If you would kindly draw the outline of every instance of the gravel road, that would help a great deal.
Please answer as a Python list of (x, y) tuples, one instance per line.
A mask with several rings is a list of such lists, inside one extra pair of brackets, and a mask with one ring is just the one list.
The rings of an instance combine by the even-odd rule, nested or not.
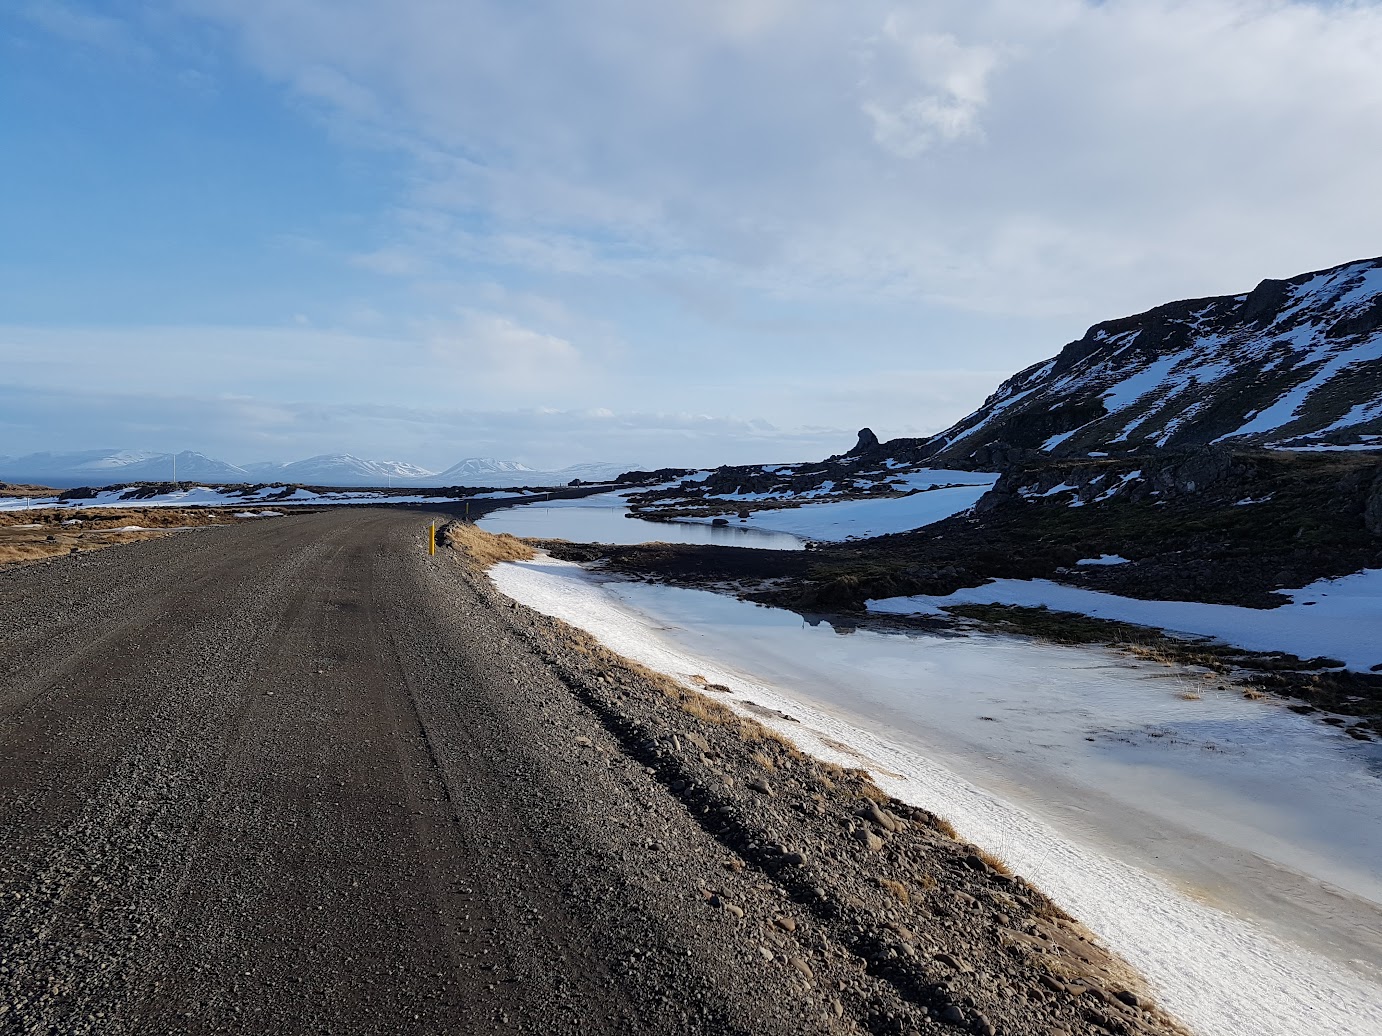
[[(1171, 1032), (1108, 958), (1095, 961), (1123, 992), (1068, 985), (1003, 952), (992, 921), (948, 924), (961, 942), (993, 928), (971, 960), (1008, 960), (975, 968), (939, 951), (957, 975), (927, 986), (862, 951), (867, 917), (913, 937), (876, 879), (829, 910), (824, 892), (782, 879), (751, 831), (758, 798), (730, 773), (737, 762), (680, 726), (727, 795), (744, 794), (749, 807), (721, 833), (693, 779), (670, 780), (635, 731), (667, 703), (655, 693), (632, 721), (591, 690), (612, 680), (548, 621), (508, 604), (449, 550), (426, 556), (424, 514), (352, 509), (201, 531), (0, 571), (0, 1033), (542, 1033)], [(1023, 885), (974, 865), (963, 901), (1011, 903), (997, 915), (1040, 949), (1055, 913)], [(908, 837), (934, 854), (943, 837), (890, 816), (887, 832), (847, 819), (848, 834), (893, 860)], [(966, 989), (987, 974), (1002, 1003), (988, 1009)], [(833, 800), (820, 794), (795, 808), (824, 825)], [(823, 857), (835, 843), (826, 829), (811, 836)], [(917, 947), (887, 936), (913, 958)]]

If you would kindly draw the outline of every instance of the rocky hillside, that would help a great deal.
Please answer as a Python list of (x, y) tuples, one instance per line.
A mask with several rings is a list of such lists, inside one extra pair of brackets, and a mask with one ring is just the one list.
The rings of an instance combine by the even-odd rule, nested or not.
[(1098, 324), (1056, 356), (1010, 377), (977, 411), (935, 438), (913, 445), (936, 466), (991, 467), (1042, 455), (1060, 458), (1111, 456), (1220, 443), (1231, 446), (1295, 449), (1382, 449), (1382, 262), (1381, 258), (1354, 262), (1285, 280), (1265, 280), (1247, 294), (1173, 302), (1137, 315)]

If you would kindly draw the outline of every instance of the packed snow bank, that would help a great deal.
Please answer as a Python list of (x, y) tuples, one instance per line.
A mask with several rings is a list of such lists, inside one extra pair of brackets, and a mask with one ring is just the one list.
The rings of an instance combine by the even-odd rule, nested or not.
[(1287, 652), (1306, 658), (1322, 656), (1342, 661), (1349, 669), (1366, 672), (1382, 665), (1382, 569), (1371, 569), (1338, 579), (1318, 581), (1300, 589), (1279, 591), (1293, 601), (1273, 609), (1253, 609), (1234, 606), (1168, 601), (1144, 601), (1041, 580), (1000, 579), (976, 588), (965, 588), (947, 596), (915, 596), (869, 601), (869, 611), (892, 614), (932, 614), (951, 604), (1004, 604), (1047, 608), (1210, 637), (1250, 650)]
[[(620, 602), (599, 580), (576, 566), (548, 560), (500, 565), (491, 572), (498, 587), (511, 597), (590, 632), (618, 653), (686, 682), (693, 673), (734, 688), (735, 694), (720, 699), (770, 726), (816, 756), (848, 766), (867, 765), (888, 793), (946, 815), (964, 837), (996, 852), (1093, 929), (1149, 979), (1165, 1006), (1203, 1036), (1294, 1036), (1302, 1032), (1327, 1032), (1350, 1036), (1371, 1036), (1382, 1029), (1382, 1002), (1378, 987), (1319, 955), (1269, 935), (1254, 924), (1196, 901), (1160, 878), (1125, 863), (1056, 828), (1000, 797), (983, 790), (897, 740), (862, 728), (843, 710), (812, 707), (777, 687), (671, 642), (655, 620)], [(748, 704), (791, 714), (792, 720), (772, 718)]]
[[(756, 511), (746, 520), (738, 520), (734, 512), (722, 515), (738, 527), (784, 533), (816, 541), (840, 541), (856, 538), (866, 538), (914, 530), (968, 510), (989, 490), (992, 482), (923, 491), (904, 497), (805, 503), (799, 506)], [(712, 522), (713, 518), (685, 519), (685, 521)]]

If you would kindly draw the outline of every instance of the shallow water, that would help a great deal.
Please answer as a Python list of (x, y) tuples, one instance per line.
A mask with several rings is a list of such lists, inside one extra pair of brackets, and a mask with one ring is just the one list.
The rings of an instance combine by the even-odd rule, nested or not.
[(803, 550), (804, 540), (790, 534), (729, 526), (717, 526), (686, 522), (654, 522), (626, 517), (627, 505), (621, 494), (609, 493), (579, 499), (527, 504), (492, 512), (478, 521), (477, 525), (487, 531), (525, 537), (558, 538), (579, 542), (615, 544), (637, 544), (651, 542), (711, 544), (783, 550)]
[(682, 677), (698, 673), (733, 688), (727, 699), (829, 758), (874, 769), (888, 789), (950, 817), (965, 836), (1004, 857), (1068, 907), (1149, 975), (1170, 1005), (1204, 1033), (1323, 1031), (1375, 1032), (1382, 1019), (1382, 746), (1356, 741), (1272, 702), (1250, 701), (1191, 672), (1137, 662), (1104, 650), (1062, 647), (1011, 637), (888, 634), (810, 625), (796, 615), (701, 591), (601, 579), (576, 567), (550, 563), (496, 568), (495, 579), (507, 593), (594, 632), (615, 650)]

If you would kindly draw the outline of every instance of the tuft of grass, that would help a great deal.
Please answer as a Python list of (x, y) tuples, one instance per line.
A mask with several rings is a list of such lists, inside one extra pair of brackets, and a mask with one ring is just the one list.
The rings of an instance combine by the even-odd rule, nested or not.
[(905, 905), (910, 905), (910, 894), (906, 885), (902, 882), (886, 878), (876, 878), (877, 882), (881, 888), (889, 893), (900, 902)]
[(936, 816), (932, 826), (939, 832), (952, 839), (958, 839), (958, 832), (947, 818)]
[(995, 871), (1006, 876), (1011, 876), (1013, 872), (1009, 866), (1001, 859), (988, 851), (981, 848), (975, 847), (974, 852), (982, 861)]
[(487, 568), (500, 562), (530, 560), (536, 556), (536, 550), (527, 543), (507, 533), (491, 534), (469, 523), (451, 522), (442, 528), (442, 542), (463, 554), (480, 567)]
[(762, 768), (768, 770), (774, 770), (776, 767), (772, 758), (760, 751), (752, 751), (749, 756), (750, 760)]

